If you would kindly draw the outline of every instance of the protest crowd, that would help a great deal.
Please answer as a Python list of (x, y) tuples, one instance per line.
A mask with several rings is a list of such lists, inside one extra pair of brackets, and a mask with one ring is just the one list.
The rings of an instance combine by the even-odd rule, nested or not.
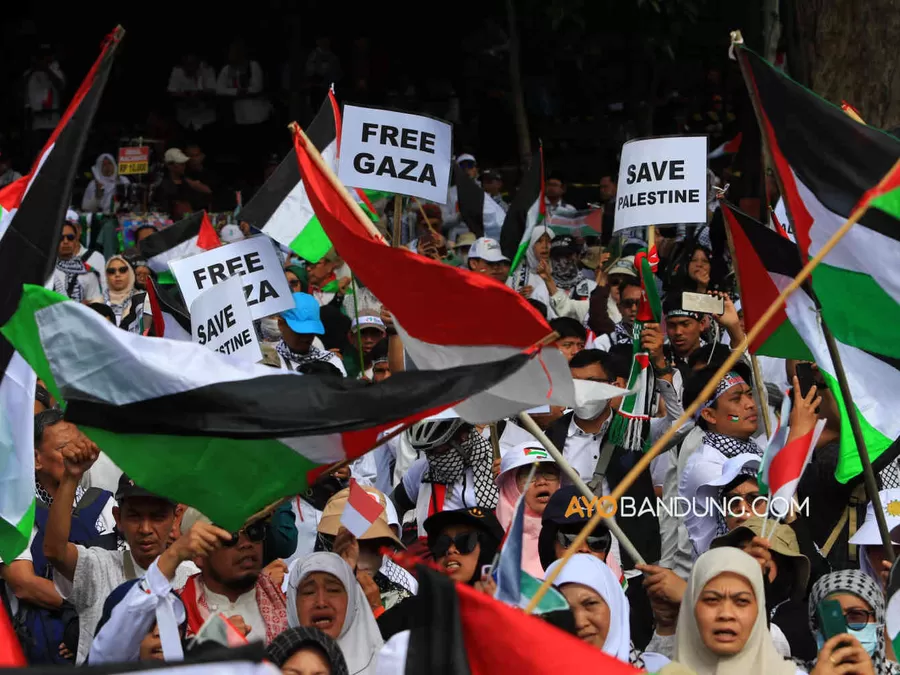
[[(890, 405), (897, 371), (890, 322), (900, 316), (897, 271), (900, 142), (812, 94), (734, 39), (729, 76), (747, 83), (738, 106), (711, 75), (696, 114), (671, 134), (629, 139), (594, 177), (597, 199), (568, 203), (570, 175), (536, 150), (519, 173), (480, 166), (478, 149), (459, 144), (453, 114), (354, 105), (326, 82), (340, 67), (325, 40), (309, 58), (318, 83), (311, 122), (280, 131), (291, 149), (268, 164), (262, 182), (234, 204), (204, 146), (223, 97), (233, 104), (236, 149), (249, 154), (272, 135), (260, 67), (236, 43), (219, 73), (191, 56), (172, 71), (169, 88), (185, 141), (128, 156), (112, 144), (94, 158), (81, 152), (124, 30), (115, 30), (77, 92), (49, 54), (28, 85), (35, 123), (27, 162), (0, 165), (0, 664), (31, 670), (68, 666), (114, 674), (160, 662), (219, 672), (357, 675), (544, 672), (867, 675), (900, 674), (900, 579), (891, 574), (900, 542), (900, 423)], [(746, 172), (763, 157), (770, 161), (753, 195)], [(142, 200), (159, 218), (127, 218)], [(91, 179), (76, 188), (76, 166), (87, 167)]]

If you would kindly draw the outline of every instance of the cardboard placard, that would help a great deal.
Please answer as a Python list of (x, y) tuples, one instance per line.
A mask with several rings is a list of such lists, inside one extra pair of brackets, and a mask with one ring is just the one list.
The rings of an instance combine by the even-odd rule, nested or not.
[(338, 176), (344, 185), (414, 196), (442, 204), (446, 202), (449, 182), (452, 144), (452, 128), (449, 123), (429, 117), (375, 108), (346, 105), (343, 112), (339, 169)]
[(614, 231), (653, 225), (707, 223), (707, 138), (703, 136), (666, 137), (628, 141), (623, 145), (617, 189)]
[(149, 146), (138, 146), (136, 147), (127, 147), (119, 148), (118, 159), (118, 171), (119, 175), (136, 175), (149, 173)]
[(236, 275), (241, 276), (245, 301), (254, 320), (264, 318), (293, 308), (295, 304), (282, 268), (271, 240), (265, 236), (257, 236), (213, 249), (197, 255), (170, 262), (169, 266), (178, 283), (186, 304), (190, 307), (201, 292)]
[(219, 352), (226, 354), (245, 362), (259, 362), (262, 358), (261, 350), (253, 324), (253, 320), (245, 299), (242, 281), (239, 276), (234, 276), (201, 292), (190, 306), (193, 341)]

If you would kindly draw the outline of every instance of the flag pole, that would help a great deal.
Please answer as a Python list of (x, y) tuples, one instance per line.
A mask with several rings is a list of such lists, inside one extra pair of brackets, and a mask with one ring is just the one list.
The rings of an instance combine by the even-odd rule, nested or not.
[(721, 380), (740, 358), (784, 304), (787, 298), (809, 278), (812, 272), (863, 215), (867, 205), (855, 210), (851, 216), (832, 236), (815, 256), (810, 259), (794, 279), (785, 287), (743, 339), (731, 352), (694, 401), (641, 458), (610, 494), (598, 503), (594, 514), (562, 557), (561, 562), (545, 579), (526, 608), (525, 612), (531, 614), (570, 558), (580, 548), (602, 519), (614, 512), (617, 502), (678, 431), (711, 396)]
[[(563, 473), (567, 476), (581, 493), (591, 502), (597, 497), (584, 482), (579, 475), (566, 460), (555, 444), (551, 441), (527, 412), (520, 412), (518, 418), (528, 431), (541, 443), (561, 469)], [(646, 564), (640, 553), (618, 524), (613, 517), (605, 518), (601, 521), (616, 538), (622, 547), (637, 564)]]
[(402, 196), (396, 193), (394, 197), (393, 224), (392, 245), (395, 248), (400, 246), (401, 238), (401, 225), (402, 203)]

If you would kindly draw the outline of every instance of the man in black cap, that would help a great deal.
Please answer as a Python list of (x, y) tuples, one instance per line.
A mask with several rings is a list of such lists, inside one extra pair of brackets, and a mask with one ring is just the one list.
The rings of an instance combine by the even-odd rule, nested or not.
[[(61, 595), (74, 605), (81, 619), (76, 664), (83, 663), (88, 653), (97, 623), (101, 615), (104, 601), (111, 591), (124, 582), (144, 575), (150, 564), (165, 550), (175, 517), (175, 503), (141, 488), (125, 475), (120, 478), (115, 497), (118, 504), (113, 510), (117, 530), (125, 539), (127, 550), (107, 550), (96, 547), (89, 548), (68, 541), (72, 520), (72, 503), (81, 478), (97, 459), (100, 451), (95, 444), (85, 437), (66, 445), (62, 450), (65, 468), (49, 513), (44, 540), (44, 554), (57, 572), (54, 582)], [(173, 587), (179, 588), (197, 568), (184, 563), (178, 570)]]

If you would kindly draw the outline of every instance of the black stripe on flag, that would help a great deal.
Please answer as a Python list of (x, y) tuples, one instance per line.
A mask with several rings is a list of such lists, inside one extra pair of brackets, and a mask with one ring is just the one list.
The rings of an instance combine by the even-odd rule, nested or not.
[(484, 236), (484, 206), (485, 192), (458, 164), (454, 163), (454, 174), (457, 187), (458, 207), (461, 218), (470, 231), (480, 238)]
[[(740, 52), (752, 76), (763, 114), (773, 130), (780, 150), (798, 178), (826, 208), (840, 216), (848, 217), (865, 192), (877, 184), (900, 157), (900, 142), (885, 132), (854, 121), (839, 108), (795, 82), (750, 50), (741, 47)], [(873, 208), (862, 219), (861, 224), (888, 237), (900, 240), (900, 229), (895, 218)]]
[(150, 282), (157, 301), (163, 314), (168, 314), (190, 335), (192, 331), (191, 321), (189, 312), (182, 299), (179, 291), (176, 285), (160, 285), (156, 280), (151, 277)]
[(763, 266), (769, 272), (778, 274), (790, 278), (795, 278), (802, 268), (799, 251), (795, 244), (760, 222), (728, 203), (728, 208), (734, 219), (748, 238)]
[(530, 167), (519, 189), (513, 199), (502, 226), (500, 238), (500, 244), (503, 255), (513, 261), (527, 226), (527, 216), (528, 212), (541, 195), (542, 165), (540, 148), (533, 154)]
[(190, 214), (178, 222), (147, 237), (139, 243), (139, 248), (143, 256), (148, 259), (160, 255), (199, 234), (205, 211), (198, 211)]
[[(77, 382), (68, 391), (66, 418), (72, 422), (116, 432), (134, 434), (163, 434), (257, 439), (326, 434), (366, 429), (460, 401), (491, 387), (515, 373), (531, 358), (528, 354), (521, 353), (500, 361), (464, 366), (437, 371), (412, 371), (399, 373), (376, 385), (352, 379), (282, 373), (238, 381), (222, 382), (187, 391), (124, 405), (106, 404), (99, 399), (103, 392), (77, 391)], [(134, 377), (140, 377), (144, 374), (135, 370)]]
[[(284, 200), (301, 180), (295, 149), (292, 147), (288, 154), (269, 178), (241, 210), (239, 218), (257, 229), (263, 228)], [(306, 132), (315, 147), (322, 151), (335, 140), (336, 134), (333, 108), (327, 95), (318, 112)]]

